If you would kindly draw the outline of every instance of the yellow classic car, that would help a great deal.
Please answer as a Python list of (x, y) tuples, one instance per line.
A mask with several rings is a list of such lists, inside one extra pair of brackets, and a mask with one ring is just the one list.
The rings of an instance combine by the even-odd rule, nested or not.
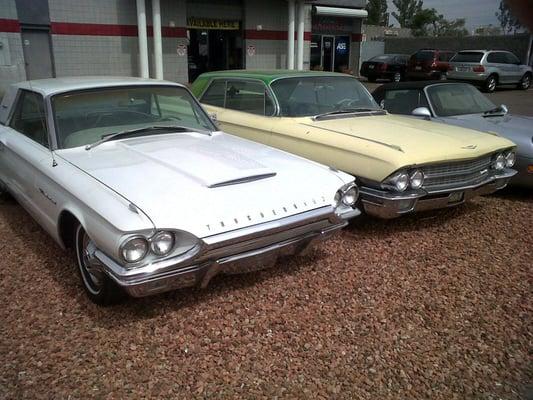
[(199, 76), (192, 86), (193, 92), (218, 122), (224, 131), (294, 153), (356, 176), (360, 184), (362, 205), (368, 214), (384, 218), (393, 218), (409, 212), (447, 207), (460, 204), (477, 195), (491, 193), (504, 187), (516, 172), (512, 168), (515, 158), (514, 143), (502, 137), (453, 126), (389, 114), (378, 106), (364, 86), (352, 76), (336, 73), (309, 71), (225, 71), (206, 73)]

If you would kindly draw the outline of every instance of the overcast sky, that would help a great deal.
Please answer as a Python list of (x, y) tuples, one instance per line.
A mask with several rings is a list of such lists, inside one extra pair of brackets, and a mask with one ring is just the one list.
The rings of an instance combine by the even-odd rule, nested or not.
[[(424, 8), (434, 8), (447, 19), (466, 18), (466, 28), (470, 30), (480, 25), (486, 25), (491, 24), (499, 26), (499, 22), (495, 14), (499, 6), (500, 0), (423, 0)], [(392, 0), (388, 0), (388, 12), (396, 11), (396, 7), (392, 4)], [(390, 22), (397, 26), (398, 24), (395, 18), (391, 14)]]

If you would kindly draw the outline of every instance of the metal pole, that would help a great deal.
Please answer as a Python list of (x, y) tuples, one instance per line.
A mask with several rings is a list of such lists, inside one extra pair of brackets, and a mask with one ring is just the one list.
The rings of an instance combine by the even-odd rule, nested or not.
[(137, 11), (138, 29), (139, 53), (139, 59), (140, 73), (141, 77), (145, 78), (149, 78), (148, 55), (147, 34), (146, 19), (145, 0), (136, 0)]
[(295, 0), (288, 0), (288, 31), (287, 62), (287, 68), (291, 70), (295, 69), (294, 68), (294, 53), (295, 31)]
[(303, 64), (304, 42), (304, 34), (305, 12), (304, 1), (299, 1), (298, 6), (298, 28), (297, 35), (298, 39), (297, 46), (297, 70), (303, 70)]
[(153, 28), (154, 49), (155, 65), (155, 79), (163, 79), (163, 61), (162, 46), (161, 23), (160, 0), (152, 0), (152, 6)]

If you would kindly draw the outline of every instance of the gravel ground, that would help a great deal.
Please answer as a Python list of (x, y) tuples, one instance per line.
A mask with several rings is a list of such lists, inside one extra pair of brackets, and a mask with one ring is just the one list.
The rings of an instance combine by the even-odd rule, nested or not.
[(269, 398), (400, 399), (508, 399), (527, 398), (527, 386), (533, 383), (532, 345), (533, 339), (532, 305), (533, 195), (509, 191), (498, 196), (484, 197), (457, 208), (390, 221), (359, 219), (329, 243), (318, 246), (309, 256), (284, 261), (274, 269), (241, 276), (216, 277), (207, 290), (191, 289), (128, 302), (111, 308), (99, 308), (86, 300), (72, 262), (13, 200), (0, 200), (0, 398), (6, 399)]

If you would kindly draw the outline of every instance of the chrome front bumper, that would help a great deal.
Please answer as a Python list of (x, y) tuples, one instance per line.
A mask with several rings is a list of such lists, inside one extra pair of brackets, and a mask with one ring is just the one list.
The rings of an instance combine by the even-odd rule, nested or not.
[(351, 209), (339, 216), (330, 205), (314, 210), (277, 220), (205, 238), (201, 246), (193, 250), (195, 256), (181, 256), (156, 262), (135, 269), (126, 269), (99, 250), (93, 254), (109, 276), (130, 295), (134, 297), (141, 297), (181, 288), (199, 285), (205, 287), (213, 277), (220, 273), (232, 274), (249, 272), (272, 267), (280, 256), (293, 255), (302, 253), (318, 240), (324, 240), (348, 224), (348, 220), (360, 214), (359, 209)]
[[(399, 193), (381, 190), (365, 187), (361, 187), (360, 191), (365, 212), (376, 217), (387, 219), (395, 218), (408, 213), (456, 206), (465, 202), (476, 196), (489, 194), (505, 187), (509, 181), (518, 171), (510, 169), (506, 169), (489, 177), (485, 180), (475, 185), (456, 187), (444, 190), (429, 192), (424, 190), (420, 190), (406, 193)], [(461, 194), (457, 200), (453, 198)]]

